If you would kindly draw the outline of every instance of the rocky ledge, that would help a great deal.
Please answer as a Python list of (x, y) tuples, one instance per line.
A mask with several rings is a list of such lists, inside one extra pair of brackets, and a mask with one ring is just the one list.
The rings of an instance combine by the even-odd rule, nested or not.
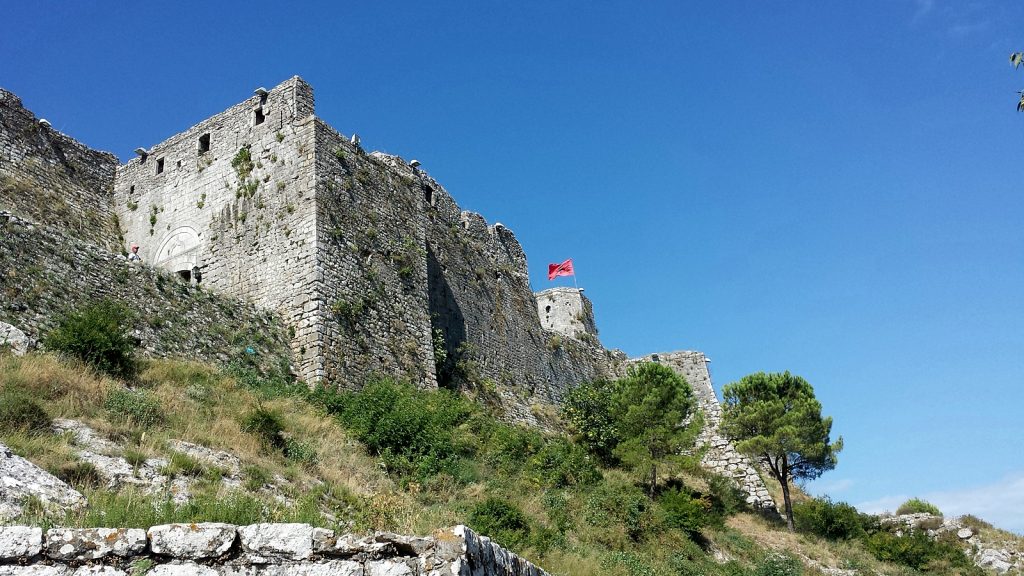
[(159, 525), (145, 530), (137, 528), (52, 528), (44, 532), (40, 527), (0, 526), (0, 575), (73, 576), (96, 574), (119, 576), (148, 574), (152, 576), (192, 575), (207, 576), (277, 575), (281, 574), (365, 576), (547, 576), (543, 570), (461, 525), (424, 538), (383, 533), (362, 537), (349, 534), (337, 535), (333, 531), (304, 524), (258, 524), (245, 526), (217, 523)]

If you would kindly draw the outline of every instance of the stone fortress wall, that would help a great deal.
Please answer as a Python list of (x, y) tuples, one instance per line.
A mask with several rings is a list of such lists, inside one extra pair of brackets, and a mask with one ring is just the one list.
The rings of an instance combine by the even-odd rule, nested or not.
[(109, 250), (120, 250), (119, 227), (110, 205), (110, 195), (118, 162), (114, 155), (95, 151), (52, 128), (47, 121), (37, 118), (23, 106), (21, 100), (10, 92), (0, 89), (0, 207), (19, 214), (32, 221), (50, 223)]
[(540, 291), (535, 294), (537, 302), (537, 312), (544, 328), (571, 337), (578, 337), (584, 333), (596, 338), (597, 330), (592, 305), (589, 299), (585, 297), (579, 288), (558, 287)]
[[(197, 270), (203, 286), (225, 295), (240, 298), (281, 315), (294, 335), (292, 348), (300, 374), (310, 375), (318, 351), (313, 344), (303, 353), (302, 347), (316, 342), (319, 318), (308, 304), (316, 295), (316, 227), (314, 193), (314, 148), (313, 95), (310, 86), (296, 76), (264, 94), (258, 94), (154, 146), (118, 168), (114, 184), (113, 208), (123, 226), (125, 244), (138, 243), (143, 261), (195, 281), (193, 269)], [(248, 161), (243, 163), (244, 151), (248, 151)]]
[(144, 573), (150, 576), (242, 576), (262, 574), (293, 574), (311, 576), (547, 576), (547, 572), (462, 525), (424, 537), (379, 533), (366, 537), (343, 534), (305, 524), (258, 524), (243, 526), (219, 523), (171, 524), (143, 528), (50, 528), (44, 533), (40, 527), (0, 526), (0, 576), (124, 576)]
[[(600, 345), (591, 303), (578, 289), (558, 288), (532, 293), (525, 254), (511, 229), (460, 208), (449, 193), (424, 171), (399, 157), (367, 151), (314, 116), (312, 88), (296, 76), (270, 90), (258, 90), (254, 96), (147, 150), (117, 170), (114, 156), (90, 150), (41, 123), (10, 93), (0, 91), (1, 210), (7, 210), (18, 240), (1, 248), (11, 271), (24, 269), (33, 278), (78, 274), (87, 287), (81, 298), (120, 294), (151, 315), (146, 295), (106, 288), (105, 284), (132, 286), (134, 268), (118, 266), (116, 253), (137, 242), (144, 261), (212, 292), (241, 299), (280, 317), (286, 324), (295, 371), (310, 384), (322, 381), (355, 389), (376, 373), (403, 377), (429, 388), (468, 381), (496, 392), (509, 419), (536, 424), (539, 405), (557, 404), (566, 390), (583, 381), (621, 375), (628, 365), (625, 355)], [(701, 353), (681, 352), (657, 357), (687, 377), (701, 399), (710, 426), (703, 439), (713, 447), (705, 461), (738, 479), (755, 504), (765, 501), (766, 492), (756, 474), (716, 432), (720, 412)], [(56, 300), (44, 297), (45, 281), (26, 293), (23, 282), (9, 271), (4, 290), (17, 296), (0, 315), (37, 338), (75, 298), (72, 290)], [(40, 232), (54, 250), (69, 254), (62, 269), (47, 271), (48, 261), (22, 244)], [(177, 318), (152, 326), (153, 354), (165, 354), (182, 328)], [(206, 355), (239, 339), (228, 334), (207, 337), (209, 330), (192, 330)], [(23, 198), (45, 193), (67, 199), (61, 211), (38, 206)], [(161, 274), (147, 274), (156, 287), (146, 292), (159, 303), (167, 287)], [(97, 225), (86, 229), (67, 224), (94, 219)], [(213, 314), (213, 322), (230, 322), (230, 316)]]
[(713, 388), (708, 365), (710, 361), (703, 353), (695, 351), (678, 351), (666, 353), (658, 353), (630, 359), (625, 366), (643, 362), (654, 362), (664, 364), (683, 376), (692, 388), (704, 418), (704, 425), (696, 444), (707, 448), (701, 463), (708, 469), (733, 479), (747, 496), (745, 501), (753, 507), (771, 514), (776, 513), (776, 506), (757, 470), (748, 458), (738, 453), (730, 441), (721, 435), (719, 430), (722, 414), (721, 406)]

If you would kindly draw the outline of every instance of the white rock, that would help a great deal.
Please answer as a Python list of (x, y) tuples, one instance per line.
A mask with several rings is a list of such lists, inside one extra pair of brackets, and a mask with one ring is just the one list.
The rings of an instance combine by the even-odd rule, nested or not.
[(20, 356), (26, 353), (33, 347), (34, 343), (23, 331), (12, 325), (4, 322), (0, 322), (0, 346), (8, 345), (15, 356)]
[(0, 566), (0, 576), (66, 576), (70, 570), (66, 567), (60, 566), (30, 565), (32, 566)]
[(47, 531), (45, 545), (45, 554), (51, 558), (64, 561), (72, 560), (81, 561), (101, 559), (109, 555), (124, 557), (135, 555), (145, 550), (147, 542), (146, 531), (141, 529), (128, 529), (96, 528), (82, 529), (54, 528)]
[(282, 558), (292, 560), (302, 560), (308, 558), (313, 552), (313, 527), (308, 524), (300, 524), (296, 523), (284, 524), (261, 523), (237, 528), (243, 550), (248, 553), (261, 557)]
[(163, 564), (155, 566), (145, 574), (147, 576), (219, 576), (218, 572), (212, 568), (189, 562), (179, 564)]
[(329, 562), (310, 564), (299, 564), (287, 566), (285, 572), (290, 575), (303, 576), (363, 576), (363, 565), (357, 562), (345, 560), (334, 560)]
[(37, 527), (17, 526), (0, 526), (0, 560), (11, 560), (23, 557), (30, 557), (39, 553), (42, 545), (42, 529)]
[(72, 576), (91, 576), (95, 575), (102, 576), (126, 576), (126, 573), (122, 570), (109, 566), (83, 566), (78, 568), (73, 572)]
[(46, 505), (57, 508), (76, 510), (85, 505), (85, 498), (78, 492), (56, 477), (13, 453), (4, 445), (0, 443), (0, 521), (11, 518), (21, 513), (21, 503), (28, 497), (35, 497)]
[(971, 538), (974, 534), (972, 529), (968, 527), (965, 527), (958, 530), (957, 533), (958, 538), (965, 540)]
[(382, 560), (378, 561), (368, 561), (365, 566), (367, 576), (413, 576), (413, 571), (406, 563), (396, 560)]
[(179, 558), (197, 559), (215, 557), (222, 555), (230, 549), (235, 540), (237, 528), (233, 525), (221, 523), (202, 523), (198, 524), (170, 524), (151, 527), (148, 532), (152, 553), (173, 556)]
[(986, 569), (991, 569), (1001, 574), (1007, 572), (1013, 565), (1010, 561), (1010, 557), (1008, 552), (1004, 550), (992, 549), (983, 549), (978, 554), (975, 561), (976, 565)]

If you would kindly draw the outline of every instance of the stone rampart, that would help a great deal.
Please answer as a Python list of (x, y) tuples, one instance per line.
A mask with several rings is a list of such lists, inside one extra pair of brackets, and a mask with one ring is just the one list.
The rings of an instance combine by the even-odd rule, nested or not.
[(0, 209), (19, 215), (29, 220), (58, 227), (75, 236), (97, 244), (109, 250), (120, 249), (119, 230), (112, 208), (112, 189), (117, 160), (112, 154), (95, 151), (56, 130), (23, 107), (20, 98), (0, 88)]
[(280, 315), (293, 332), (292, 347), (302, 373), (309, 351), (301, 351), (305, 343), (317, 339), (317, 317), (308, 304), (315, 294), (316, 227), (314, 193), (314, 148), (313, 97), (311, 87), (296, 76), (265, 93), (260, 93), (151, 148), (118, 169), (115, 188), (115, 206), (124, 227), (126, 243), (139, 243), (142, 260), (196, 282), (196, 270), (203, 286), (224, 295), (239, 298)]
[(577, 288), (557, 287), (535, 293), (538, 309), (538, 313), (542, 326), (546, 329), (568, 337), (586, 339), (597, 336), (597, 330), (591, 301), (583, 295), (583, 291)]
[(713, 386), (707, 364), (711, 361), (702, 353), (694, 351), (679, 351), (675, 352), (652, 354), (630, 360), (626, 365), (641, 362), (655, 362), (664, 364), (683, 376), (690, 385), (705, 419), (704, 427), (697, 439), (698, 446), (707, 446), (701, 463), (708, 469), (733, 479), (747, 496), (746, 501), (754, 508), (774, 513), (776, 507), (761, 476), (749, 459), (737, 452), (733, 444), (718, 431), (723, 413)]
[[(239, 300), (222, 297), (202, 288), (182, 282), (175, 276), (150, 266), (128, 262), (121, 256), (57, 230), (32, 223), (6, 212), (0, 212), (0, 319), (22, 330), (33, 340), (38, 340), (53, 328), (61, 315), (104, 298), (123, 302), (135, 315), (130, 334), (138, 340), (140, 350), (151, 356), (170, 356), (224, 363), (245, 357), (259, 362), (285, 363), (288, 358), (288, 336), (271, 313)], [(250, 346), (255, 354), (251, 359), (243, 351)]]
[(439, 531), (429, 537), (415, 537), (384, 533), (363, 537), (349, 534), (337, 535), (333, 531), (304, 524), (259, 524), (244, 526), (216, 523), (158, 525), (145, 530), (140, 528), (51, 528), (45, 531), (38, 527), (0, 526), (0, 576), (83, 576), (91, 574), (120, 576), (147, 574), (151, 576), (229, 576), (295, 574), (311, 576), (547, 576), (545, 571), (464, 526)]

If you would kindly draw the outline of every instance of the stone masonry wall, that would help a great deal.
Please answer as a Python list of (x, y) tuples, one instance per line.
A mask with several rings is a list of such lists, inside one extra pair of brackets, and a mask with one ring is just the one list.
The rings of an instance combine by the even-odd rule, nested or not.
[(316, 576), (547, 576), (545, 571), (464, 526), (439, 531), (429, 537), (415, 537), (384, 533), (361, 537), (349, 534), (337, 535), (332, 531), (303, 524), (259, 524), (244, 526), (216, 523), (158, 525), (145, 530), (140, 528), (50, 528), (44, 533), (40, 527), (0, 526), (0, 576), (82, 576), (91, 575), (120, 576), (147, 574), (151, 576), (229, 576), (291, 574)]
[(692, 388), (705, 419), (704, 427), (697, 440), (698, 446), (703, 445), (708, 447), (701, 463), (708, 469), (728, 477), (733, 478), (747, 496), (746, 501), (754, 508), (771, 512), (775, 510), (775, 505), (759, 473), (746, 457), (738, 453), (730, 442), (718, 432), (722, 414), (721, 407), (712, 385), (707, 358), (703, 353), (692, 351), (679, 351), (675, 352), (653, 354), (628, 360), (630, 364), (641, 362), (656, 362), (664, 364), (683, 376)]
[(317, 307), (321, 329), (318, 355), (323, 363), (317, 375), (344, 387), (360, 387), (371, 373), (399, 376), (429, 388), (437, 387), (427, 294), (427, 270), (424, 246), (425, 231), (422, 194), (413, 180), (392, 169), (381, 156), (368, 154), (318, 118), (316, 122), (316, 136), (318, 297)]
[[(135, 315), (131, 333), (139, 342), (139, 350), (150, 356), (169, 356), (196, 359), (224, 364), (244, 357), (262, 364), (265, 368), (278, 367), (289, 360), (288, 335), (273, 314), (238, 300), (217, 296), (209, 291), (180, 281), (176, 276), (146, 265), (128, 263), (124, 257), (54, 229), (34, 224), (6, 212), (0, 212), (0, 320), (21, 329), (33, 340), (38, 340), (54, 327), (62, 314), (80, 309), (84, 305), (108, 298), (123, 302)], [(256, 353), (254, 358), (243, 353), (250, 345)]]
[(22, 106), (21, 100), (11, 93), (0, 89), (0, 209), (19, 215), (29, 220), (58, 227), (75, 236), (97, 244), (108, 250), (115, 250), (120, 247), (118, 226), (112, 208), (112, 186), (117, 160), (112, 154), (95, 151), (43, 123)]
[(542, 326), (546, 329), (570, 337), (577, 337), (583, 334), (594, 336), (598, 335), (591, 302), (582, 293), (578, 288), (559, 287), (545, 290), (535, 294), (537, 301), (538, 313)]
[(132, 160), (117, 170), (114, 200), (128, 243), (138, 243), (143, 261), (173, 272), (190, 273), (195, 266), (200, 272), (203, 286), (225, 295), (243, 299), (281, 315), (294, 334), (292, 346), (300, 374), (307, 378), (313, 375), (312, 350), (303, 350), (307, 343), (316, 341), (318, 317), (310, 302), (316, 298), (316, 218), (314, 196), (314, 148), (313, 95), (309, 85), (296, 76), (262, 95), (258, 94), (149, 149), (146, 155)]

